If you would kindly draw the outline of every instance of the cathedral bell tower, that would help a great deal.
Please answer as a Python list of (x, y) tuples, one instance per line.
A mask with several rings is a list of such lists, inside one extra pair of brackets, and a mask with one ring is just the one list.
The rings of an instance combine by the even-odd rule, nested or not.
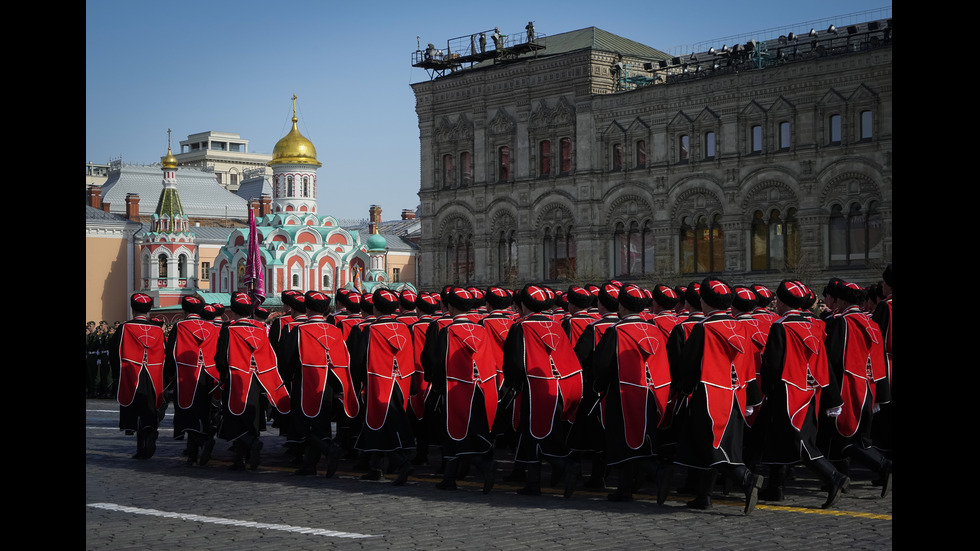
[(274, 190), (271, 208), (274, 214), (294, 213), (299, 214), (316, 213), (316, 201), (317, 197), (316, 170), (323, 165), (316, 159), (316, 151), (311, 141), (300, 133), (297, 126), (296, 105), (297, 96), (293, 94), (293, 106), (292, 130), (275, 145), (272, 156), (272, 160), (267, 163), (273, 170), (272, 184)]
[(170, 143), (170, 132), (168, 128), (168, 154), (160, 159), (163, 173), (162, 188), (151, 222), (151, 230), (141, 235), (140, 256), (142, 268), (142, 290), (154, 297), (157, 307), (178, 306), (183, 295), (197, 293), (198, 251), (195, 234), (191, 232), (188, 218), (184, 212), (177, 188), (177, 160), (172, 153)]

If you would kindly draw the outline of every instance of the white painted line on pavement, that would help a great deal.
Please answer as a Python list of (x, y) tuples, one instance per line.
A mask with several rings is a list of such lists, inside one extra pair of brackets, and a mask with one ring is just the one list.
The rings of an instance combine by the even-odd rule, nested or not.
[(261, 529), (275, 530), (305, 534), (354, 539), (376, 537), (372, 535), (296, 526), (248, 521), (242, 521), (217, 517), (210, 517), (192, 514), (169, 512), (125, 506), (108, 503), (88, 503), (88, 507), (114, 511), (178, 519), (183, 520)]

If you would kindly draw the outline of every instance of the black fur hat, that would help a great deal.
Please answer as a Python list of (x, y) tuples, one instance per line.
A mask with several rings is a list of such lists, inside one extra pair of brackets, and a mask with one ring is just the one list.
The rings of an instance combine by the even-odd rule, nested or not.
[(642, 311), (648, 306), (648, 299), (642, 288), (632, 283), (625, 285), (619, 290), (618, 297), (619, 304), (631, 312), (637, 313)]
[(808, 289), (798, 281), (792, 280), (783, 280), (776, 289), (776, 294), (781, 302), (794, 309), (799, 309), (803, 308), (807, 300), (808, 294), (810, 294)]
[(730, 307), (734, 298), (734, 294), (731, 287), (721, 279), (715, 278), (709, 276), (704, 279), (700, 286), (700, 297), (702, 301), (712, 308), (721, 309), (726, 309)]
[(651, 291), (652, 299), (663, 308), (668, 309), (674, 308), (680, 300), (680, 299), (676, 291), (670, 287), (662, 284), (657, 284)]
[(150, 295), (140, 292), (132, 294), (130, 301), (131, 308), (135, 313), (144, 314), (148, 313), (153, 307), (153, 299)]
[(750, 312), (756, 308), (758, 304), (758, 295), (754, 290), (748, 287), (736, 285), (733, 289), (734, 295), (731, 305), (733, 309), (743, 312)]
[(185, 313), (200, 315), (204, 308), (204, 302), (196, 296), (192, 295), (186, 295), (181, 300), (181, 307)]
[(307, 310), (322, 314), (326, 314), (329, 310), (331, 299), (328, 295), (319, 291), (312, 290), (306, 292), (304, 296), (304, 304)]

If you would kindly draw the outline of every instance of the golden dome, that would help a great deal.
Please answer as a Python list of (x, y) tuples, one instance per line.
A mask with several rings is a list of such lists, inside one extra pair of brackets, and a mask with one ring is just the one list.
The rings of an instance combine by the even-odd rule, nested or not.
[(172, 155), (170, 141), (170, 137), (171, 131), (172, 130), (168, 129), (168, 151), (167, 155), (161, 158), (162, 169), (176, 169), (178, 164), (176, 157)]
[(295, 101), (296, 97), (294, 94), (294, 111), (292, 119), (292, 128), (288, 134), (277, 142), (273, 150), (272, 160), (268, 162), (268, 166), (280, 164), (308, 164), (320, 167), (323, 165), (316, 158), (316, 151), (311, 141), (302, 135), (299, 131), (297, 125), (298, 120), (295, 113)]
[(161, 157), (162, 169), (173, 169), (177, 168), (177, 161), (176, 157), (172, 155), (170, 147), (168, 147), (168, 152), (166, 156)]

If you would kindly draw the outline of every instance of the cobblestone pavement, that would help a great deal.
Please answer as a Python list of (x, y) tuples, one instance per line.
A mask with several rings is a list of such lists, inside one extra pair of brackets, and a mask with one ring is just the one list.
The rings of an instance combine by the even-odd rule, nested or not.
[[(342, 461), (335, 477), (296, 476), (277, 429), (264, 433), (262, 460), (258, 471), (232, 471), (229, 443), (219, 440), (207, 466), (188, 466), (181, 453), (186, 443), (173, 439), (171, 408), (162, 424), (156, 453), (150, 460), (134, 460), (135, 438), (118, 430), (118, 406), (113, 400), (88, 400), (86, 416), (86, 550), (204, 549), (245, 551), (251, 549), (422, 549), (426, 550), (637, 549), (656, 547), (679, 550), (891, 549), (892, 545), (892, 495), (882, 498), (869, 472), (852, 467), (850, 488), (836, 509), (821, 510), (825, 495), (814, 476), (804, 467), (795, 468), (784, 502), (761, 502), (751, 515), (743, 516), (743, 496), (737, 489), (726, 496), (720, 484), (713, 496), (714, 507), (707, 511), (689, 510), (685, 505), (693, 496), (673, 492), (664, 505), (657, 506), (652, 482), (636, 493), (633, 503), (608, 502), (605, 491), (579, 489), (566, 500), (560, 488), (545, 488), (540, 496), (517, 495), (519, 484), (502, 481), (512, 466), (509, 450), (497, 450), (497, 485), (485, 496), (478, 475), (470, 474), (455, 491), (437, 490), (438, 446), (430, 450), (431, 465), (417, 467), (405, 486), (393, 486), (390, 473), (383, 481), (362, 481), (353, 461)], [(674, 470), (674, 489), (684, 482), (684, 469)], [(548, 483), (547, 466), (542, 477)]]

